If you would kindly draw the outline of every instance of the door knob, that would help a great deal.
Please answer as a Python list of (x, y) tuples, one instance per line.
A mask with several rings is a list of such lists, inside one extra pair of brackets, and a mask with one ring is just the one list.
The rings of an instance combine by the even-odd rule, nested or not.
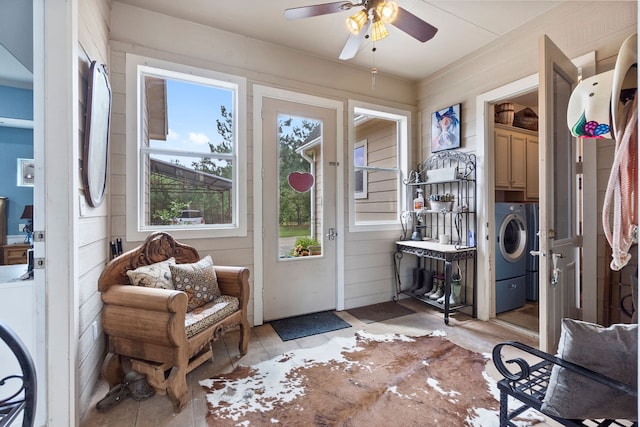
[(329, 240), (334, 240), (337, 235), (335, 228), (329, 228), (329, 231), (326, 236), (327, 236)]

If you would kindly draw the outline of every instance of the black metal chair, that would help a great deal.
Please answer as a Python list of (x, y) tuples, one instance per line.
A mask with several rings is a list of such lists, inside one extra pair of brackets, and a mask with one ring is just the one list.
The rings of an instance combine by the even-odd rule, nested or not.
[(32, 359), (25, 346), (16, 334), (7, 326), (0, 321), (0, 338), (11, 351), (15, 357), (20, 367), (21, 373), (10, 375), (4, 378), (0, 379), (0, 386), (1, 396), (9, 396), (7, 397), (0, 397), (0, 427), (9, 426), (22, 412), (23, 416), (22, 427), (30, 427), (34, 425), (36, 403), (37, 385), (36, 372)]

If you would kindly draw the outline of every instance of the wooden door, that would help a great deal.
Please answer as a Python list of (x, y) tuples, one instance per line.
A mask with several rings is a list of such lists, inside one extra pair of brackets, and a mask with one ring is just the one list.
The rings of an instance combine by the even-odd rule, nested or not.
[(576, 198), (577, 191), (576, 172), (576, 140), (572, 136), (566, 124), (567, 107), (571, 92), (577, 83), (577, 70), (574, 65), (547, 36), (542, 36), (539, 45), (539, 68), (540, 72), (539, 101), (540, 130), (539, 135), (539, 173), (545, 176), (545, 186), (540, 188), (540, 271), (539, 280), (541, 313), (540, 322), (540, 349), (553, 354), (556, 350), (560, 334), (562, 317), (580, 318), (580, 255), (578, 229), (577, 225), (578, 213)]

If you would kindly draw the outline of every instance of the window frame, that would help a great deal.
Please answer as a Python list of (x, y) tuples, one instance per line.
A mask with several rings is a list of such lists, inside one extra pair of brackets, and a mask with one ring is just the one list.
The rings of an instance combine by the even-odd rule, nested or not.
[[(160, 230), (169, 231), (176, 239), (194, 239), (224, 237), (245, 237), (247, 233), (247, 123), (246, 101), (247, 99), (246, 78), (168, 61), (126, 53), (126, 91), (125, 96), (127, 113), (126, 118), (126, 196), (126, 215), (125, 219), (127, 240), (134, 241), (144, 240), (151, 232)], [(143, 104), (141, 73), (150, 70), (167, 78), (175, 77), (181, 80), (200, 84), (214, 80), (217, 86), (234, 91), (232, 111), (235, 141), (233, 154), (232, 219), (231, 224), (208, 224), (196, 227), (178, 224), (170, 225), (144, 225), (144, 210), (139, 208), (144, 205), (143, 151), (148, 149), (142, 146), (142, 114)]]
[[(401, 216), (406, 204), (406, 193), (403, 182), (409, 173), (412, 112), (408, 110), (404, 110), (360, 101), (349, 100), (348, 116), (349, 130), (348, 148), (349, 156), (348, 164), (351, 171), (348, 175), (349, 203), (348, 211), (349, 215), (349, 232), (363, 232), (397, 230), (401, 225)], [(398, 197), (396, 208), (396, 214), (394, 220), (384, 221), (356, 221), (355, 201), (359, 199), (355, 198), (355, 174), (353, 169), (354, 161), (354, 150), (358, 143), (355, 139), (355, 126), (356, 110), (378, 118), (389, 120), (397, 122), (397, 134), (398, 138), (397, 151), (398, 164), (396, 185)], [(369, 170), (379, 170), (373, 167)], [(388, 171), (390, 169), (379, 169)]]

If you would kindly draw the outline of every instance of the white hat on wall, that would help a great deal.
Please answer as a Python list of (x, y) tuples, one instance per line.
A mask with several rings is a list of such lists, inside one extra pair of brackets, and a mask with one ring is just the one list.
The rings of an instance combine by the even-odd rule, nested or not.
[(629, 90), (637, 89), (637, 33), (626, 39), (621, 46), (614, 69), (588, 78), (579, 83), (571, 94), (567, 111), (567, 124), (573, 135), (577, 137), (596, 138), (607, 138), (612, 139), (614, 135), (613, 125), (620, 125), (622, 104), (628, 97)]
[(577, 137), (596, 138), (607, 138), (611, 139), (613, 137), (610, 126), (610, 107), (614, 70), (611, 70), (588, 78), (580, 82), (576, 87), (572, 93), (569, 101), (567, 113), (567, 124), (573, 135)]

